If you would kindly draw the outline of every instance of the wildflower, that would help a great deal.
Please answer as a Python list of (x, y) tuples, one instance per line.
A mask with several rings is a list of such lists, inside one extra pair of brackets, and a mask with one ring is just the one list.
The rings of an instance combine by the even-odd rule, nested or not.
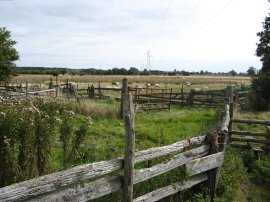
[(55, 121), (59, 124), (63, 123), (62, 122), (62, 121), (59, 117), (55, 117)]
[(4, 138), (4, 143), (9, 146), (10, 144), (10, 139), (8, 139), (5, 135)]
[(3, 117), (5, 117), (6, 114), (4, 112), (0, 112), (0, 116)]
[(91, 118), (92, 117), (88, 117), (85, 119), (85, 123), (91, 125), (93, 124)]
[(65, 110), (66, 113), (70, 116), (74, 116), (76, 114), (72, 111), (69, 111)]

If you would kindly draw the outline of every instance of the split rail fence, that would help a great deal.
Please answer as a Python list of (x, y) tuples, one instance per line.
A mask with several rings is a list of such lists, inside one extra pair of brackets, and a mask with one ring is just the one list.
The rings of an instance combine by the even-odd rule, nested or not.
[[(147, 87), (143, 88), (139, 87), (129, 87), (129, 92), (132, 92), (134, 105), (136, 112), (145, 111), (149, 111), (170, 110), (171, 104), (194, 105), (212, 107), (219, 107), (223, 105), (226, 94), (226, 89), (218, 90), (192, 89), (188, 92), (184, 92), (183, 84), (179, 89), (152, 87)], [(0, 88), (0, 94), (2, 90), (2, 95), (9, 97), (14, 97), (21, 98), (29, 96), (30, 97), (44, 96), (51, 97), (64, 97), (68, 99), (74, 96), (79, 103), (82, 98), (88, 98), (92, 99), (96, 98), (100, 99), (109, 98), (113, 98), (117, 100), (121, 99), (122, 88), (117, 81), (117, 85), (109, 87), (104, 87), (100, 81), (98, 86), (90, 85), (86, 88), (79, 88), (79, 85), (74, 85), (67, 79), (65, 83), (59, 84), (56, 78), (56, 84), (51, 80), (49, 83), (48, 89), (41, 89), (41, 86), (31, 86), (27, 81), (25, 85), (20, 84), (12, 85), (4, 88)], [(242, 108), (244, 105), (246, 100), (243, 93), (239, 92), (236, 95)]]
[[(221, 165), (223, 164), (226, 143), (228, 138), (228, 128), (230, 119), (229, 110), (229, 104), (224, 104), (224, 115), (220, 125), (220, 130), (211, 132), (207, 135), (194, 137), (189, 140), (180, 141), (170, 145), (152, 148), (146, 150), (135, 152), (134, 110), (132, 100), (132, 94), (125, 90), (122, 94), (123, 113), (125, 124), (125, 150), (124, 157), (120, 157), (112, 160), (96, 162), (78, 166), (70, 169), (4, 187), (0, 189), (0, 201), (88, 201), (117, 191), (122, 189), (123, 195), (123, 201), (127, 202), (136, 201), (157, 201), (163, 198), (177, 193), (183, 190), (188, 189), (202, 182), (208, 182), (210, 192), (213, 200), (218, 180)], [(190, 175), (187, 180), (167, 185), (144, 195), (134, 199), (133, 186), (137, 184), (167, 172), (180, 166), (185, 166), (186, 172)], [(135, 164), (155, 159), (162, 157), (171, 158), (165, 162), (146, 168), (134, 169)]]
[[(261, 120), (241, 119), (236, 119), (232, 117), (231, 118), (229, 128), (229, 138), (230, 146), (232, 147), (244, 149), (252, 149), (254, 153), (256, 158), (258, 158), (261, 153), (265, 152), (266, 155), (269, 155), (270, 147), (270, 121), (266, 120)], [(249, 125), (253, 124), (265, 126), (265, 131), (257, 132), (246, 131), (236, 130), (233, 129), (233, 125), (238, 123), (245, 124), (249, 124)]]

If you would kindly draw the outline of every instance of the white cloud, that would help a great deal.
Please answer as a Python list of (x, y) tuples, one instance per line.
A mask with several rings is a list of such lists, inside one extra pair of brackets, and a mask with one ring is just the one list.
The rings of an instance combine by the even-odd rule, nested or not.
[[(12, 32), (12, 37), (19, 42), (17, 46), (21, 56), (17, 65), (83, 67), (111, 68), (115, 66), (134, 66), (141, 67), (146, 61), (146, 52), (150, 49), (153, 56), (152, 60), (153, 68), (163, 69), (168, 68), (193, 68), (212, 69), (212, 71), (229, 71), (233, 68), (245, 71), (252, 65), (260, 69), (260, 64), (254, 55), (256, 47), (257, 38), (256, 33), (262, 29), (261, 23), (268, 14), (269, 5), (268, 1), (222, 0), (146, 0), (93, 0), (89, 1), (85, 0), (70, 1), (58, 0), (37, 1), (31, 0), (16, 0), (12, 1), (0, 1), (0, 26), (4, 26)], [(164, 14), (170, 2), (171, 2), (168, 12)]]

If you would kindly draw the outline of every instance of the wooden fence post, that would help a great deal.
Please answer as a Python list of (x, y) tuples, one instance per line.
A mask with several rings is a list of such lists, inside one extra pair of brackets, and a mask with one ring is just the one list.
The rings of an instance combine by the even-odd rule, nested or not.
[(234, 107), (237, 112), (239, 109), (239, 103), (240, 105), (239, 99), (239, 95), (237, 91), (235, 94), (235, 106)]
[(58, 85), (58, 76), (56, 76), (56, 87), (55, 91), (56, 89), (55, 93), (55, 97), (58, 97), (59, 86)]
[(191, 89), (187, 99), (187, 103), (190, 105), (193, 105), (195, 93), (195, 91), (193, 88), (192, 91)]
[(128, 81), (125, 77), (122, 81), (122, 86), (121, 101), (120, 112), (120, 116), (123, 118), (125, 118), (124, 105), (124, 99), (123, 95), (127, 93), (128, 93)]
[(59, 88), (57, 84), (56, 86), (55, 97), (58, 97)]
[(99, 96), (99, 100), (101, 97), (101, 82), (99, 82), (98, 88)]
[[(217, 168), (213, 168), (215, 169), (210, 170), (208, 176), (209, 174), (209, 189), (211, 200), (211, 202), (215, 201), (214, 200), (215, 192), (217, 181), (217, 175), (218, 171)], [(210, 151), (209, 155), (217, 153), (219, 151), (218, 136), (217, 132), (215, 131), (209, 134), (208, 133), (208, 137), (210, 141)]]
[(227, 96), (229, 99), (229, 103), (233, 102), (231, 103), (235, 102), (233, 100), (233, 86), (227, 86)]
[(27, 98), (28, 96), (28, 89), (29, 91), (28, 86), (28, 81), (26, 81), (26, 91), (25, 92)]
[(125, 146), (124, 167), (124, 173), (123, 194), (123, 201), (126, 202), (132, 202), (133, 198), (133, 181), (134, 171), (135, 151), (135, 141), (134, 120), (134, 113), (132, 101), (132, 94), (130, 93), (122, 93), (124, 114), (125, 118)]
[(231, 103), (229, 105), (229, 110), (230, 120), (228, 128), (228, 132), (229, 138), (231, 136), (231, 132), (233, 128), (233, 124), (232, 120), (234, 116), (234, 105), (235, 104)]
[(184, 102), (184, 95), (183, 84), (182, 82), (181, 89), (181, 94), (182, 106)]
[(53, 84), (52, 77), (50, 79), (49, 85), (49, 89), (52, 89)]
[(67, 77), (66, 84), (66, 91), (68, 94), (69, 90), (69, 84), (68, 86), (69, 82), (68, 78)]
[(168, 108), (170, 111), (171, 107), (171, 101), (172, 91), (172, 87), (170, 90), (169, 100), (169, 104)]
[[(266, 127), (268, 135), (266, 136), (266, 140), (269, 141), (270, 141), (270, 126), (269, 125), (267, 126)], [(265, 155), (269, 155), (269, 151), (270, 149), (269, 144), (265, 144), (265, 148), (266, 146), (265, 151)]]
[[(228, 141), (228, 127), (230, 120), (229, 113), (229, 109), (228, 105), (225, 105), (224, 110), (225, 113), (224, 114), (222, 122), (220, 125), (220, 130), (221, 131), (217, 132), (216, 131), (209, 134), (208, 133), (208, 137), (210, 145), (210, 150), (209, 154), (213, 154), (219, 152), (223, 152), (223, 156), (224, 155), (226, 147), (226, 145)], [(212, 202), (214, 201), (215, 191), (216, 190), (220, 174), (221, 167), (219, 167), (212, 169), (209, 173), (209, 190)]]
[(92, 83), (91, 87), (88, 87), (88, 93), (90, 98), (93, 99), (95, 95), (95, 90), (93, 85)]

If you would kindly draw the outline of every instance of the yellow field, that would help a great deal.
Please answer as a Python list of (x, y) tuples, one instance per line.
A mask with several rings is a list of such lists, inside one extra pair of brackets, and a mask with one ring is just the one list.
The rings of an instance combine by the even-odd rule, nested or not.
[[(166, 87), (171, 88), (179, 88), (183, 84), (184, 88), (189, 88), (187, 89), (195, 88), (199, 88), (220, 89), (224, 88), (228, 85), (233, 85), (240, 86), (242, 85), (249, 86), (251, 82), (251, 77), (242, 77), (220, 76), (153, 76), (155, 75), (147, 76), (115, 76), (93, 75), (85, 75), (81, 76), (77, 75), (58, 75), (58, 84), (62, 84), (68, 81), (76, 85), (78, 84), (79, 88), (85, 88), (89, 85), (97, 86), (100, 81), (102, 87), (107, 87), (112, 86), (113, 82), (118, 82), (121, 84), (122, 78), (127, 78), (131, 86), (136, 86), (144, 87), (144, 84), (149, 83), (152, 85), (157, 84), (162, 88)], [(49, 75), (20, 75), (13, 78), (11, 82), (13, 84), (25, 84), (27, 80), (27, 82), (32, 85), (38, 85), (46, 88), (49, 84), (51, 77), (55, 84), (56, 78)], [(191, 83), (191, 86), (186, 84)]]

